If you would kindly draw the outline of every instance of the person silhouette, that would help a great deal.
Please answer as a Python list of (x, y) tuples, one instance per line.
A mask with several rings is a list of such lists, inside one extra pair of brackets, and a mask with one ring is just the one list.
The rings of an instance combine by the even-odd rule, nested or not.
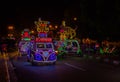
[(2, 37), (0, 40), (0, 51), (2, 56), (5, 52), (6, 55), (7, 51), (7, 44), (5, 40), (6, 39)]

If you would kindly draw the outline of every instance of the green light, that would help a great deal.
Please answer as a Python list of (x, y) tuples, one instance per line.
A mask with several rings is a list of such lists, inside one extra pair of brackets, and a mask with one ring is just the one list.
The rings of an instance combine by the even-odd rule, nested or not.
[(32, 39), (29, 38), (24, 38), (24, 40), (28, 41)]

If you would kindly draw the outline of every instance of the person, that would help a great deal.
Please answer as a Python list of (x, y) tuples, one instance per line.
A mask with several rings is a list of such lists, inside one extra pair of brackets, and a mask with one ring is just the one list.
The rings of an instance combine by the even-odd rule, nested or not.
[(72, 46), (70, 42), (69, 41), (66, 47), (67, 50), (70, 51), (72, 50)]
[(7, 51), (7, 44), (4, 43), (1, 45), (2, 49), (2, 54), (6, 53), (5, 54), (8, 52)]
[(2, 56), (5, 52), (6, 55), (7, 51), (7, 44), (4, 38), (2, 38), (0, 42), (0, 49)]

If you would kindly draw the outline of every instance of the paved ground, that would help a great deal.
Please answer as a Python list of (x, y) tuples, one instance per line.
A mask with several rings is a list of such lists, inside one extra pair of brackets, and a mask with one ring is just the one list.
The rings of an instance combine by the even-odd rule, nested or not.
[[(7, 54), (5, 55), (1, 55), (0, 53), (0, 82), (17, 82), (17, 80), (16, 76), (14, 72), (14, 68), (11, 63), (12, 63), (12, 61), (13, 57), (15, 61), (16, 58), (16, 60), (21, 56), (19, 55), (18, 57), (18, 52), (16, 51), (14, 52), (10, 52)], [(84, 56), (84, 58), (93, 59), (95, 58), (91, 56), (88, 57)], [(99, 58), (98, 59), (99, 61)]]
[(16, 76), (14, 72), (14, 67), (13, 67), (11, 62), (8, 56), (9, 55), (14, 53), (8, 53), (3, 55), (0, 54), (0, 82), (17, 82), (17, 80)]
[(9, 78), (7, 74), (7, 72), (6, 69), (7, 71), (6, 66), (5, 55), (1, 55), (0, 53), (0, 82), (8, 82)]

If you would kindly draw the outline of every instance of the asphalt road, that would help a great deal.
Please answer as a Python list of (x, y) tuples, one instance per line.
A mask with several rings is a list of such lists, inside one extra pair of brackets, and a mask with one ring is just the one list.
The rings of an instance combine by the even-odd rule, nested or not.
[(19, 82), (120, 82), (120, 69), (119, 65), (118, 67), (108, 64), (104, 63), (91, 59), (87, 59), (79, 57), (68, 57), (62, 60), (58, 60), (56, 64), (57, 65), (46, 65), (40, 66), (42, 65), (37, 66), (33, 66), (31, 63), (26, 61), (26, 57), (24, 56), (23, 56), (14, 60), (13, 58), (13, 65), (14, 65), (16, 69), (15, 70), (18, 81)]
[(8, 61), (9, 63), (8, 57), (8, 53), (4, 54), (6, 53), (2, 54), (0, 54), (0, 82), (10, 82), (9, 68)]
[[(0, 57), (0, 82), (7, 82), (8, 81), (7, 76), (6, 68), (5, 61), (4, 59)], [(1, 54), (0, 53), (0, 55), (1, 55)]]

